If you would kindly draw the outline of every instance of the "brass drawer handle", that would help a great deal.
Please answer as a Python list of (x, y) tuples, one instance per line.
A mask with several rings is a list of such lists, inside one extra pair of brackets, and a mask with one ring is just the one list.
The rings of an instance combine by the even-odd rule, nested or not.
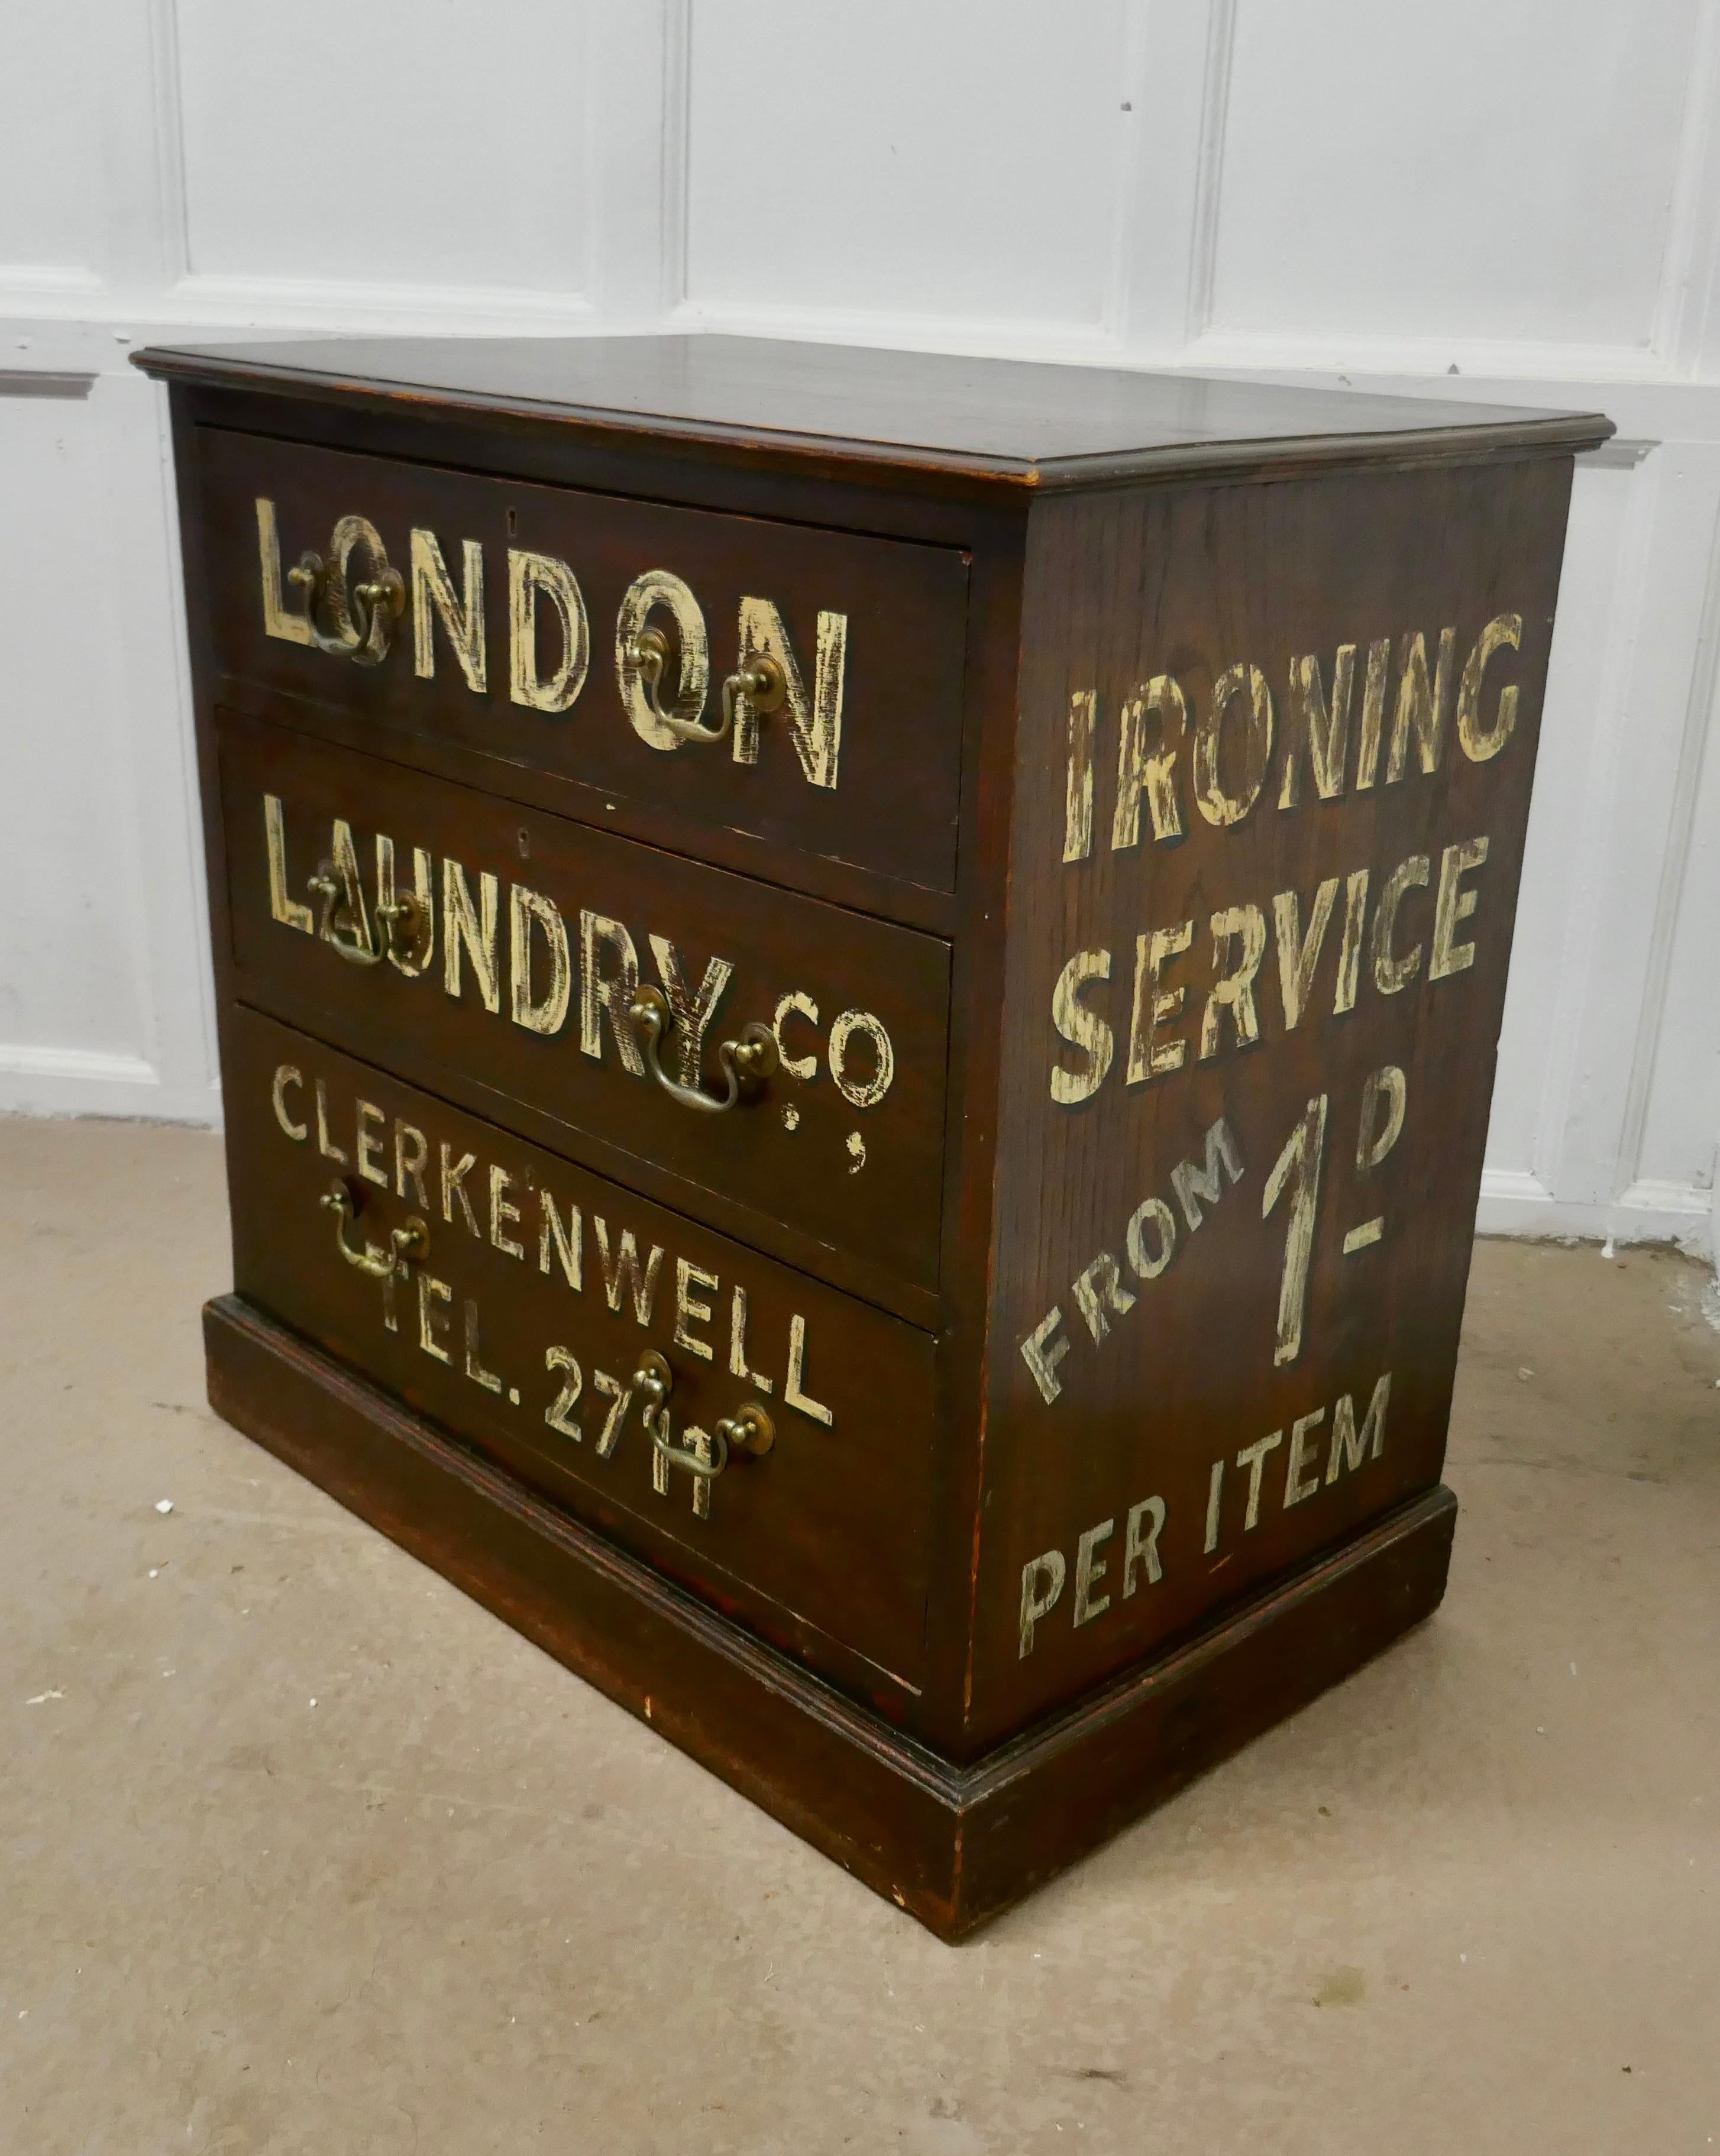
[(362, 914), (357, 911), (332, 861), (324, 860), (307, 882), (307, 889), (322, 902), (316, 933), (348, 962), (361, 966), (373, 966), (389, 956), (397, 956), (409, 972), (426, 956), (422, 948), (429, 924), (429, 911), (415, 895), (409, 893), (376, 906), (377, 936), (372, 944)]
[(392, 1229), (387, 1250), (368, 1244), (361, 1250), (348, 1242), (347, 1230), (356, 1217), (357, 1209), (351, 1190), (344, 1182), (336, 1180), (318, 1202), (336, 1215), (336, 1241), (341, 1255), (348, 1264), (371, 1277), (385, 1281), (405, 1276), (412, 1264), (428, 1255), (429, 1233), (425, 1222), (417, 1215), (409, 1216), (403, 1226)]
[[(328, 654), (349, 657), (357, 665), (379, 665), (390, 648), (393, 624), (405, 611), (406, 593), (403, 578), (390, 564), (375, 528), (361, 516), (341, 517), (331, 535), (330, 560), (308, 550), (287, 573), (287, 581), (305, 593), (305, 615), (315, 647)], [(371, 557), (372, 573), (369, 579), (348, 588), (347, 567), (353, 547), (362, 545)], [(334, 634), (326, 633), (318, 622), (319, 609), (325, 608), (334, 625)]]
[(723, 1473), (735, 1455), (758, 1459), (769, 1453), (774, 1444), (774, 1425), (766, 1411), (750, 1402), (743, 1404), (734, 1414), (719, 1420), (709, 1436), (710, 1455), (674, 1443), (665, 1404), (673, 1384), (673, 1373), (665, 1358), (656, 1350), (645, 1350), (631, 1380), (631, 1396), (641, 1402), (641, 1419), (655, 1450), (668, 1464), (707, 1482)]
[(652, 714), (656, 721), (681, 742), (710, 743), (721, 742), (732, 730), (737, 700), (744, 694), (757, 714), (765, 716), (779, 709), (787, 696), (787, 680), (781, 665), (768, 654), (758, 654), (725, 678), (721, 690), (721, 721), (716, 727), (680, 717), (664, 707), (658, 693), (670, 654), (669, 642), (662, 631), (649, 626), (636, 632), (626, 645), (624, 656), (638, 670)]
[(717, 1099), (696, 1086), (685, 1085), (671, 1077), (662, 1065), (659, 1052), (660, 1040), (672, 1022), (668, 1000), (660, 990), (648, 983), (637, 988), (627, 1009), (651, 1075), (665, 1092), (683, 1106), (703, 1112), (721, 1113), (732, 1109), (739, 1100), (742, 1084), (762, 1081), (775, 1072), (779, 1059), (775, 1037), (769, 1027), (753, 1021), (742, 1028), (737, 1038), (721, 1043), (716, 1052), (727, 1081), (727, 1096)]

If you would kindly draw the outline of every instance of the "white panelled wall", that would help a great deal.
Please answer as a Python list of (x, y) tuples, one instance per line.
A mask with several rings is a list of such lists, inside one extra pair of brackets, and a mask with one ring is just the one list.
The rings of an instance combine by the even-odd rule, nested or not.
[(1482, 1206), (1483, 1227), (1712, 1244), (1720, 1052), (1720, 0), (1649, 0), (1572, 11), (1566, 0), (1443, 0), (1436, 10), (1369, 0), (300, 0), (289, 14), (207, 0), (10, 0), (0, 78), (0, 823), (8, 901), (0, 921), (0, 1107), (215, 1120), (215, 1085), (163, 396), (125, 365), (139, 341), (295, 330), (542, 333), (693, 327), (1213, 372), (1608, 411), (1620, 439), (1579, 470)]

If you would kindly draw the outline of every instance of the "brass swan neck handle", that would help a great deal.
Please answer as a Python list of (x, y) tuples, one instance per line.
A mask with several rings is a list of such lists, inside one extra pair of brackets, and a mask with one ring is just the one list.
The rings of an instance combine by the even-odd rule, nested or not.
[(674, 1101), (696, 1111), (716, 1114), (732, 1111), (741, 1099), (743, 1085), (752, 1085), (768, 1078), (777, 1070), (779, 1056), (774, 1035), (769, 1027), (754, 1021), (742, 1028), (737, 1038), (721, 1042), (716, 1052), (727, 1080), (727, 1091), (721, 1098), (671, 1077), (660, 1060), (660, 1045), (673, 1021), (668, 1000), (660, 989), (647, 983), (636, 988), (627, 1010), (651, 1076)]
[(670, 1466), (691, 1474), (698, 1482), (707, 1484), (725, 1472), (736, 1457), (762, 1458), (772, 1450), (776, 1438), (773, 1422), (763, 1409), (751, 1402), (743, 1403), (733, 1414), (719, 1420), (711, 1432), (690, 1431), (696, 1444), (677, 1445), (674, 1440), (666, 1405), (674, 1383), (671, 1368), (660, 1352), (649, 1348), (643, 1353), (630, 1383), (630, 1397), (640, 1403), (642, 1421), (656, 1453)]
[(649, 626), (636, 631), (625, 646), (624, 656), (637, 669), (653, 718), (680, 742), (714, 744), (727, 737), (734, 724), (737, 700), (744, 695), (756, 713), (766, 716), (779, 709), (787, 697), (787, 678), (778, 661), (766, 653), (748, 657), (722, 682), (721, 722), (713, 726), (682, 717), (665, 706), (659, 694), (670, 654), (670, 643), (662, 630)]
[(307, 882), (307, 890), (321, 901), (316, 933), (343, 958), (357, 966), (372, 966), (390, 957), (396, 957), (409, 968), (418, 963), (429, 921), (429, 911), (414, 893), (403, 894), (376, 906), (377, 934), (372, 943), (360, 904), (357, 907), (331, 861), (324, 860)]
[(362, 1249), (357, 1248), (348, 1240), (347, 1231), (358, 1211), (349, 1188), (343, 1181), (336, 1180), (318, 1202), (336, 1214), (337, 1246), (346, 1262), (372, 1278), (386, 1281), (406, 1276), (413, 1263), (421, 1260), (429, 1252), (429, 1229), (419, 1216), (409, 1216), (403, 1225), (392, 1229), (386, 1249), (367, 1243)]
[[(372, 525), (359, 516), (341, 517), (331, 533), (328, 558), (307, 549), (285, 579), (304, 594), (304, 616), (314, 647), (328, 654), (349, 658), (358, 665), (380, 665), (390, 648), (394, 624), (406, 609), (406, 588), (399, 572), (390, 565), (381, 537)], [(371, 559), (371, 575), (362, 582), (349, 584), (348, 567), (354, 547), (362, 547)], [(334, 626), (332, 634), (321, 627), (318, 614), (325, 610)]]

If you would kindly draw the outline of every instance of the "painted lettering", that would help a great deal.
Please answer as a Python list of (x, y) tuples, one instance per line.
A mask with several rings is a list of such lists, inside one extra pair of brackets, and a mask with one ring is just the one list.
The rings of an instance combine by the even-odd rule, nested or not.
[[(787, 690), (782, 709), (804, 778), (814, 786), (834, 790), (838, 784), (848, 623), (845, 614), (820, 611), (817, 616), (814, 686), (809, 698), (798, 664), (778, 608), (767, 599), (743, 596), (740, 603), (738, 634), (741, 667), (761, 657), (770, 657), (781, 670)], [(736, 698), (732, 753), (736, 763), (755, 764), (758, 757), (759, 716), (745, 694)]]
[(1065, 864), (1087, 860), (1091, 850), (1094, 782), (1093, 756), (1096, 698), (1093, 690), (1073, 691), (1069, 706), (1065, 793), (1065, 812), (1063, 860)]
[[(589, 661), (588, 624), (583, 598), (572, 568), (557, 557), (509, 548), (509, 619), (510, 694), (512, 702), (551, 714), (569, 708), (584, 685)], [(539, 600), (547, 601), (559, 626), (560, 657), (547, 675), (539, 673)]]
[(623, 707), (635, 733), (652, 749), (670, 753), (685, 746), (684, 739), (660, 718), (635, 654), (635, 639), (655, 608), (667, 611), (675, 626), (671, 649), (677, 664), (677, 677), (671, 690), (659, 683), (655, 700), (683, 725), (700, 722), (707, 699), (710, 669), (708, 639), (705, 617), (691, 588), (677, 576), (665, 569), (650, 569), (634, 579), (623, 596), (616, 622), (615, 658), (618, 684)]
[(439, 619), (469, 689), (482, 695), (487, 687), (487, 651), (485, 631), (483, 550), (480, 542), (468, 538), (462, 542), (465, 591), (457, 595), (437, 537), (430, 531), (413, 526), (409, 537), (415, 675), (429, 680), (435, 675), (434, 622)]
[[(1174, 842), (1185, 834), (1174, 782), (1174, 766), (1187, 730), (1187, 705), (1182, 690), (1173, 677), (1156, 675), (1123, 703), (1120, 718), (1117, 790), (1112, 836), (1113, 851), (1130, 850), (1139, 843), (1141, 800), (1146, 799), (1155, 843)], [(1149, 745), (1149, 719), (1157, 721), (1157, 746)]]
[(1091, 1096), (1102, 1083), (1112, 1065), (1115, 1040), (1109, 1024), (1080, 1002), (1080, 989), (1090, 981), (1110, 979), (1112, 960), (1109, 951), (1084, 951), (1076, 953), (1063, 968), (1053, 992), (1052, 1023), (1062, 1038), (1086, 1058), (1084, 1067), (1071, 1071), (1054, 1063), (1050, 1079), (1051, 1098), (1063, 1105), (1074, 1105)]
[(1492, 727), (1483, 726), (1480, 708), (1484, 675), (1489, 659), (1499, 649), (1520, 648), (1522, 623), (1519, 613), (1497, 615), (1486, 625), (1465, 663), (1459, 689), (1456, 728), (1462, 752), (1473, 762), (1486, 762), (1498, 754), (1510, 740), (1517, 722), (1519, 690), (1516, 683), (1502, 687)]

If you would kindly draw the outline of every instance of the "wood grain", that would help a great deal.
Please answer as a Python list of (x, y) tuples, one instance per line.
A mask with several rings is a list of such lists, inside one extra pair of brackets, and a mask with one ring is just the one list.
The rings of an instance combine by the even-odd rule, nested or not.
[[(226, 1412), (947, 1938), (957, 1936), (1428, 1612), (1442, 1593), (1453, 1507), (1438, 1485), (1574, 452), (1605, 438), (1605, 420), (715, 338), (444, 346), (408, 341), (143, 357), (172, 387), (241, 1301), (209, 1317), (213, 1397)], [(667, 567), (697, 590), (716, 672), (743, 598), (774, 595), (801, 649), (834, 604), (856, 629), (839, 786), (813, 789), (792, 760), (745, 769), (646, 749), (624, 715), (608, 638), (630, 581)], [(777, 1359), (747, 1366), (787, 1389), (785, 1323), (805, 1320), (804, 1394), (837, 1418), (722, 1477), (705, 1519), (651, 1486), (646, 1455), (544, 1424), (547, 1346), (619, 1380), (614, 1342), (662, 1342), (680, 1261), (747, 1296)], [(542, 1034), (511, 1009), (508, 920), (516, 884), (573, 927), (588, 912), (733, 969), (710, 1034), (786, 1006), (785, 1045), (818, 1074), (723, 1118), (691, 1115), (624, 1066), (601, 1016), (593, 1059), (572, 1007)], [(399, 648), (374, 670), (260, 634), (254, 495), (270, 489), (289, 560), (344, 511), (372, 516), (403, 560), (413, 528), (485, 549), (488, 683), (470, 687), (440, 628), (431, 680)], [(408, 1194), (360, 1170), (360, 1137), (405, 1125), (501, 1170), (503, 1208), (545, 1190), (665, 1255), (644, 1324), (591, 1290), (558, 1286), (510, 1214), (429, 1204), (444, 1363), (336, 1250), (321, 1178), (343, 1177), (362, 1245), (398, 1226)], [(378, 832), (429, 856), (439, 947), (429, 976), (351, 966), (290, 915), (341, 818), (367, 880)], [(497, 599), (510, 545), (566, 560), (589, 585), (592, 672), (570, 713), (516, 703)], [(499, 906), (495, 995), (442, 981), (449, 861)], [(831, 1021), (864, 1008), (887, 1029), (895, 1075), (877, 1105), (845, 1103), (828, 1068)], [(670, 1327), (677, 1411), (711, 1418), (742, 1382)], [(271, 890), (262, 803), (282, 803), (282, 885)], [(690, 1337), (725, 1346), (716, 1301)]]
[[(1041, 504), (1031, 527), (1012, 881), (993, 1306), (971, 1736), (995, 1738), (1440, 1479), (1563, 542), (1571, 467), (1562, 460), (1450, 473), (1355, 475), (1263, 488), (1171, 490)], [(1456, 627), (1454, 675), (1489, 619), (1520, 613), (1522, 644), (1487, 660), (1486, 708), (1516, 685), (1516, 729), (1498, 756), (1476, 762), (1460, 751), (1450, 680), (1439, 769), (1386, 779), (1404, 636)], [(1259, 801), (1233, 826), (1214, 825), (1191, 799), (1193, 734), (1222, 672), (1245, 661), (1259, 667), (1276, 705), (1275, 743)], [(1180, 683), (1191, 715), (1174, 768), (1183, 834), (1159, 841), (1145, 805), (1133, 842), (1113, 846), (1122, 706), (1158, 675)], [(1271, 1171), (1312, 1101), (1325, 1101), (1327, 1135), (1299, 1352), (1274, 1362), (1289, 1202), (1262, 1213)], [(1287, 690), (1292, 659), (1317, 654), (1330, 698), (1340, 645), (1357, 645), (1343, 793), (1320, 798)], [(1082, 950), (1112, 954), (1112, 978), (1089, 983), (1082, 999), (1112, 1026), (1116, 1061), (1090, 1098), (1060, 1104), (1050, 1074), (1086, 1067), (1051, 1019), (1059, 969)], [(1252, 906), (1265, 942), (1253, 991), (1259, 1038), (1243, 1041), (1233, 1012), (1220, 1007), (1213, 1055), (1201, 1050), (1207, 990), (1217, 977), (1214, 916)], [(1193, 933), (1160, 977), (1183, 1001), (1156, 1038), (1182, 1055), (1175, 1069), (1129, 1076), (1140, 939), (1188, 924)], [(1091, 853), (1065, 862), (1070, 698), (1090, 690), (1100, 711)], [(1486, 864), (1462, 879), (1478, 902), (1461, 928), (1474, 963), (1434, 979), (1435, 892), (1446, 848), (1485, 836)], [(1328, 879), (1333, 906), (1295, 1026), (1288, 1024), (1274, 898), (1293, 892), (1304, 938)], [(1414, 978), (1389, 994), (1375, 981), (1372, 932), (1383, 887), (1402, 863), (1420, 858), (1429, 881), (1406, 888), (1393, 949), (1422, 953)], [(1337, 1404), (1348, 1397), (1358, 1427), (1384, 1373), (1391, 1375), (1380, 1456), (1326, 1481)], [(1369, 1074), (1400, 1071), (1408, 1093), (1401, 1136), (1377, 1168), (1357, 1159)], [(1205, 1168), (1207, 1135), (1223, 1117), (1243, 1173), (1189, 1214), (1174, 1184), (1179, 1163)], [(1368, 647), (1389, 639), (1384, 740), (1374, 783), (1358, 788)], [(1161, 1580), (1124, 1579), (1127, 1512), (1149, 1496), (1164, 1503)], [(1060, 1601), (1020, 1653), (1023, 1566), (1055, 1549), (1066, 1567)], [(1371, 878), (1353, 1008), (1337, 1012), (1348, 880), (1364, 868)], [(1062, 1312), (1057, 1399), (1042, 1398), (1020, 1344), (1053, 1307)], [(1096, 1342), (1074, 1284), (1101, 1253), (1114, 1258), (1127, 1310), (1101, 1309)], [(1095, 1546), (1107, 1608), (1075, 1622), (1079, 1537), (1110, 1520), (1114, 1531)], [(1143, 1280), (1128, 1257), (1127, 1225), (1146, 1200), (1165, 1208), (1142, 1224), (1147, 1258), (1158, 1258), (1167, 1217), (1177, 1238), (1163, 1272)], [(1296, 1418), (1324, 1413), (1304, 1435), (1303, 1496), (1283, 1502)], [(1211, 1463), (1225, 1460), (1219, 1546), (1204, 1548)], [(1254, 1469), (1235, 1455), (1271, 1435), (1254, 1527), (1244, 1525)], [(1223, 731), (1224, 759), (1239, 786), (1244, 733), (1234, 720)], [(1380, 1240), (1345, 1254), (1347, 1232), (1379, 1218)], [(1283, 763), (1294, 752), (1301, 791), (1281, 808)]]
[[(314, 723), (322, 706), (351, 714), (365, 744), (413, 761), (426, 742), (462, 752), (475, 783), (506, 787), (509, 766), (601, 788), (611, 818), (618, 801), (732, 829), (765, 841), (779, 860), (805, 854), (935, 891), (954, 889), (966, 567), (959, 549), (896, 542), (316, 449), (209, 429), (197, 439), (210, 550), (215, 663), (247, 705), (256, 690), (287, 700)], [(778, 609), (808, 688), (812, 685), (820, 614), (840, 614), (846, 634), (837, 785), (809, 783), (781, 713), (761, 721), (757, 762), (737, 762), (730, 740), (664, 750), (648, 745), (631, 723), (618, 686), (617, 624), (624, 593), (652, 569), (671, 572), (691, 588), (703, 613), (710, 658), (702, 724), (719, 720), (721, 678), (739, 663), (738, 615), (743, 598), (768, 601)], [(414, 611), (410, 603), (382, 664), (369, 667), (264, 633), (255, 502), (274, 503), (285, 568), (306, 548), (326, 552), (337, 518), (359, 512), (377, 527), (393, 566), (409, 579), (412, 531), (430, 531), (463, 598), (465, 542), (482, 550), (484, 686), (473, 689), (429, 605), (430, 677), (414, 671)], [(588, 620), (588, 667), (576, 700), (563, 711), (536, 711), (511, 700), (508, 557), (516, 550), (554, 557), (575, 575)], [(544, 608), (537, 640), (544, 674), (560, 659), (560, 636)], [(680, 675), (674, 618), (660, 607), (649, 618), (671, 639), (670, 685)]]
[(1274, 468), (1454, 460), (1529, 447), (1553, 454), (1591, 445), (1612, 430), (1600, 418), (1273, 387), (1194, 377), (709, 336), (509, 340), (382, 339), (141, 352), (136, 362), (169, 380), (250, 385), (280, 394), (454, 417), (474, 409), (617, 442), (662, 438), (784, 469), (812, 464), (1052, 490), (1199, 471), (1214, 478)]
[(1430, 1492), (1282, 1587), (1243, 1606), (1189, 1649), (1163, 1657), (1030, 1735), (965, 1768), (956, 1767), (830, 1691), (645, 1567), (569, 1520), (235, 1296), (205, 1306), (211, 1404), (224, 1416), (945, 1940), (961, 1940), (1153, 1805), (1353, 1671), (1436, 1607), (1445, 1587), (1456, 1507), (1449, 1491)]
[[(569, 1511), (897, 1719), (911, 1715), (924, 1647), (934, 1345), (929, 1336), (809, 1280), (263, 1015), (243, 1009), (234, 1016), (227, 1099), (237, 1289)], [(673, 1432), (714, 1426), (749, 1400), (772, 1415), (777, 1443), (762, 1460), (738, 1459), (710, 1485), (708, 1517), (696, 1517), (692, 1476), (675, 1470), (660, 1494), (637, 1401), (611, 1419), (645, 1348), (665, 1354), (675, 1374), (669, 1404)], [(428, 1221), (428, 1253), (397, 1288), (369, 1278), (340, 1257), (334, 1217), (319, 1201), (339, 1181), (359, 1207), (349, 1241), (378, 1245), (413, 1214)], [(740, 1290), (745, 1376), (733, 1373), (736, 1290)], [(818, 1411), (792, 1404), (790, 1368)], [(397, 1169), (426, 1152), (420, 1175)]]
[[(799, 1263), (891, 1296), (891, 1283), (936, 1295), (949, 996), (947, 945), (890, 924), (767, 891), (742, 879), (233, 716), (222, 725), (221, 765), (237, 992), (442, 1090), (467, 1096), (483, 1113), (547, 1132), (561, 1149), (694, 1210), (716, 1200), (755, 1241), (771, 1229)], [(592, 1054), (581, 1008), (586, 978), (617, 978), (625, 955), (610, 937), (596, 942), (585, 967), (580, 924), (586, 912), (620, 925), (630, 937), (640, 979), (662, 983), (654, 934), (675, 947), (684, 982), (696, 993), (714, 958), (732, 967), (706, 1025), (703, 1088), (718, 1090), (717, 1045), (747, 1023), (772, 1024), (784, 994), (806, 998), (781, 1024), (787, 1064), (726, 1115), (698, 1113), (673, 1101), (622, 1052), (620, 1013), (600, 1004)], [(428, 969), (409, 978), (391, 964), (352, 966), (320, 937), (281, 924), (271, 912), (264, 802), (280, 801), (287, 880), (299, 904), (341, 818), (350, 825), (367, 906), (374, 901), (376, 834), (393, 839), (401, 886), (409, 884), (413, 849), (430, 857), (435, 944)], [(559, 1021), (547, 1033), (515, 1022), (511, 891), (527, 889), (557, 909), (574, 974)], [(886, 1029), (892, 1059), (888, 1090), (871, 1106), (856, 1106), (833, 1075), (831, 1034), (837, 1020), (860, 1009)], [(480, 912), (484, 876), (495, 878), (495, 1010), (457, 930), (451, 963), (446, 913), (452, 860)], [(855, 1029), (836, 1065), (852, 1091), (877, 1084), (883, 1074), (877, 1043)], [(550, 993), (547, 937), (532, 922), (527, 987), (540, 1003)]]

